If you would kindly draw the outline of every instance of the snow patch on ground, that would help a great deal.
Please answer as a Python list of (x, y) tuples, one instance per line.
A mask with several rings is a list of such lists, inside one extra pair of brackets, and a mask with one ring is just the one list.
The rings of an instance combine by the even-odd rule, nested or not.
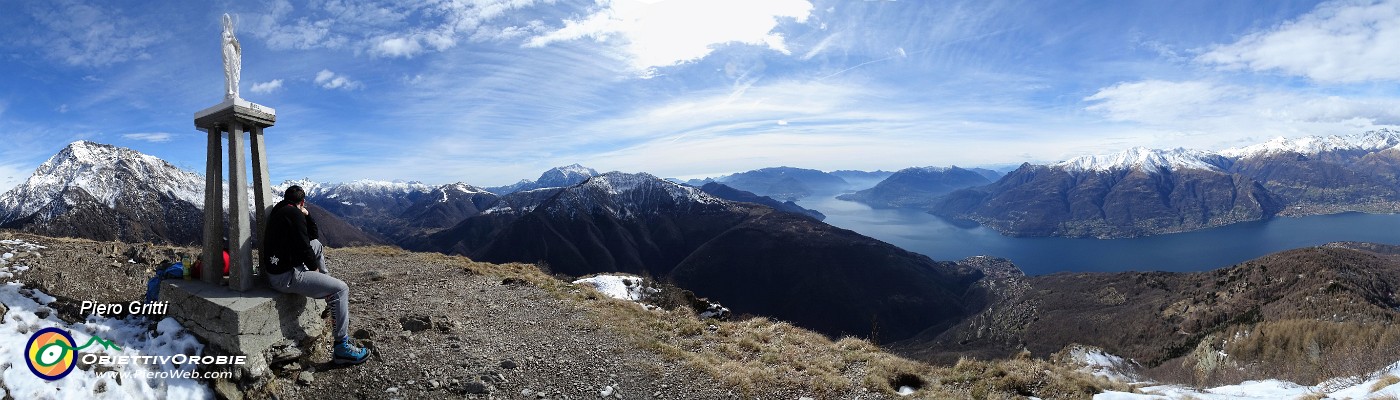
[[(36, 289), (24, 288), (21, 283), (12, 281), (0, 284), (0, 300), (8, 309), (0, 318), (0, 385), (0, 397), (23, 399), (81, 398), (88, 399), (204, 399), (213, 398), (213, 393), (197, 380), (180, 378), (146, 378), (149, 372), (192, 371), (195, 365), (141, 364), (87, 366), (81, 362), (66, 376), (55, 381), (42, 380), (28, 369), (25, 348), (34, 332), (47, 328), (59, 328), (69, 332), (78, 347), (95, 337), (113, 342), (120, 350), (94, 345), (79, 351), (79, 355), (92, 354), (115, 356), (171, 356), (176, 354), (201, 355), (204, 346), (173, 319), (167, 318), (156, 323), (154, 331), (150, 329), (151, 321), (143, 317), (120, 319), (90, 316), (86, 321), (70, 324), (60, 320), (49, 305), (57, 299)], [(0, 250), (18, 254), (39, 251), (45, 247), (18, 240), (2, 240)], [(30, 269), (22, 264), (25, 257), (15, 256), (0, 266), (0, 276), (12, 277)], [(106, 374), (102, 370), (116, 371), (116, 375)]]
[(577, 280), (572, 283), (591, 286), (604, 295), (618, 299), (632, 301), (641, 301), (646, 294), (652, 293), (656, 289), (645, 288), (643, 284), (644, 280), (640, 277), (625, 275), (599, 275)]
[(1376, 378), (1338, 389), (1329, 389), (1327, 382), (1316, 386), (1305, 386), (1286, 381), (1276, 380), (1249, 381), (1238, 384), (1205, 389), (1196, 389), (1178, 385), (1166, 385), (1148, 386), (1137, 390), (1141, 393), (1130, 393), (1110, 391), (1094, 395), (1093, 400), (1148, 400), (1171, 399), (1226, 400), (1281, 399), (1294, 399), (1311, 395), (1320, 394), (1332, 399), (1374, 399), (1389, 396), (1400, 396), (1400, 384), (1390, 385), (1373, 392), (1371, 389), (1386, 375), (1400, 373), (1400, 363), (1396, 363), (1373, 374)]

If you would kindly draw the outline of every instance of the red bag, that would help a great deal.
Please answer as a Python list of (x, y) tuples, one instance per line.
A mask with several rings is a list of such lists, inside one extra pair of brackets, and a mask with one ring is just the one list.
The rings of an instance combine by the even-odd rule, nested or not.
[[(195, 280), (202, 276), (202, 259), (196, 261), (191, 268), (191, 275)], [(222, 253), (223, 257), (223, 267), (222, 276), (228, 276), (229, 274), (230, 257), (228, 251), (224, 250)]]

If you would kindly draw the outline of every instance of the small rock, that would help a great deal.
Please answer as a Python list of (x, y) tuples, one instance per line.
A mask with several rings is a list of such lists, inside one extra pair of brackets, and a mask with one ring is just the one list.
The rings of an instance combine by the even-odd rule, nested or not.
[(440, 320), (433, 323), (434, 327), (439, 331), (443, 333), (451, 333), (457, 324), (450, 321), (441, 320), (441, 317)]
[[(482, 382), (476, 381), (466, 383), (463, 387), (463, 391), (468, 394), (484, 394), (488, 392), (488, 388)], [(526, 395), (525, 393), (530, 390), (526, 389), (522, 391), (522, 395)]]
[(382, 272), (375, 270), (368, 273), (370, 280), (375, 281), (383, 281), (386, 277)]
[(504, 369), (514, 369), (518, 368), (518, 364), (512, 360), (505, 360), (500, 363), (500, 367)]
[(535, 394), (533, 391), (529, 389), (522, 389), (520, 393), (522, 395), (520, 396), (529, 397)]
[(435, 390), (441, 387), (441, 383), (439, 381), (435, 380), (430, 380), (427, 384), (429, 390)]
[(385, 390), (387, 394), (388, 393), (394, 393), (394, 394), (398, 393), (399, 389), (398, 387), (390, 387)]
[(400, 322), (404, 330), (412, 332), (418, 332), (431, 328), (432, 324), (430, 317), (426, 315), (417, 314), (405, 316), (400, 318)]
[(511, 277), (510, 278), (506, 278), (502, 280), (502, 285), (519, 286), (524, 286), (529, 285), (529, 282), (519, 278)]
[(601, 397), (609, 397), (613, 395), (615, 390), (613, 386), (609, 385), (610, 386), (605, 386), (599, 393)]
[(311, 384), (314, 380), (314, 374), (310, 371), (303, 371), (298, 374), (296, 379), (297, 383), (304, 386)]
[(220, 379), (215, 381), (214, 386), (214, 390), (219, 396), (221, 398), (233, 400), (243, 400), (243, 391), (238, 389), (237, 385), (232, 381), (225, 379)]

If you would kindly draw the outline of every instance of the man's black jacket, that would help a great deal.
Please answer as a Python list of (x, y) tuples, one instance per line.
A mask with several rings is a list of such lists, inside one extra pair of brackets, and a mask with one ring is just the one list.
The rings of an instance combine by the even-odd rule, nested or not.
[(316, 270), (320, 268), (319, 260), (310, 246), (310, 241), (318, 238), (319, 232), (314, 219), (304, 214), (294, 205), (284, 200), (275, 205), (268, 218), (266, 224), (264, 252), (261, 257), (262, 265), (267, 266), (267, 272), (273, 274), (284, 273), (299, 265), (306, 265), (307, 270)]

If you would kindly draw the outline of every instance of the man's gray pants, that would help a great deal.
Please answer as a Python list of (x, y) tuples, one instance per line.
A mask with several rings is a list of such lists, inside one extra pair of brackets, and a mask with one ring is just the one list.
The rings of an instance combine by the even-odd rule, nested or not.
[(327, 300), (327, 306), (331, 311), (334, 322), (334, 338), (338, 341), (348, 339), (348, 287), (346, 283), (329, 275), (329, 271), (325, 259), (323, 245), (317, 240), (312, 240), (310, 244), (320, 261), (321, 268), (317, 271), (309, 271), (303, 266), (296, 266), (286, 273), (268, 275), (269, 282), (274, 289), (286, 293), (294, 293), (313, 298), (319, 298)]

